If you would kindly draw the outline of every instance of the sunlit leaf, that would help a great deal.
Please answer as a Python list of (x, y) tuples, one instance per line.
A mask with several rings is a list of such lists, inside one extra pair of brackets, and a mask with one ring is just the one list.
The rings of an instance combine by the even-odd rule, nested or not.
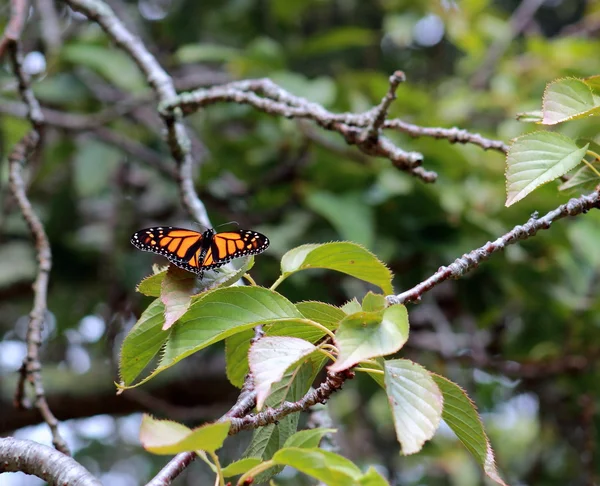
[(371, 358), (388, 355), (398, 351), (407, 342), (409, 330), (407, 310), (403, 305), (395, 305), (378, 312), (361, 312), (350, 315), (340, 322), (339, 328), (336, 334), (335, 342), (340, 352), (337, 361), (328, 369), (338, 372), (349, 368), (361, 361)]
[(383, 295), (379, 294), (374, 294), (373, 292), (369, 291), (363, 299), (361, 306), (363, 311), (368, 312), (373, 312), (380, 311), (386, 308), (387, 304), (387, 301)]
[(222, 474), (224, 478), (232, 477), (243, 474), (264, 461), (259, 458), (247, 457), (233, 462), (226, 467), (222, 469)]
[(149, 276), (145, 278), (137, 285), (136, 290), (141, 293), (147, 296), (155, 297), (159, 297), (161, 290), (162, 286), (162, 282), (166, 275), (167, 269), (164, 269), (159, 272)]
[(522, 199), (538, 187), (567, 173), (579, 164), (586, 152), (588, 145), (579, 148), (574, 141), (560, 134), (551, 132), (535, 132), (515, 139), (509, 150), (507, 157), (506, 182), (507, 188), (507, 207)]
[(303, 245), (287, 252), (283, 257), (281, 263), (282, 274), (288, 275), (298, 271), (314, 268), (323, 268), (342, 272), (378, 286), (387, 294), (392, 294), (391, 275), (390, 270), (370, 252), (357, 244), (346, 242), (334, 242), (332, 243)]
[(388, 398), (391, 406), (397, 438), (402, 447), (402, 453), (406, 455), (418, 452), (426, 441), (432, 438), (439, 425), (443, 409), (443, 396), (439, 388), (426, 369), (410, 360), (397, 359), (385, 361), (385, 381)]
[(192, 295), (198, 292), (199, 288), (197, 279), (195, 274), (189, 272), (170, 265), (166, 275), (162, 281), (161, 288), (161, 300), (165, 306), (165, 321), (161, 330), (167, 330), (187, 311), (192, 301)]
[(564, 78), (549, 83), (546, 87), (543, 98), (543, 118), (542, 123), (548, 125), (552, 125), (569, 120), (581, 118), (594, 115), (600, 115), (600, 100), (583, 80), (572, 78)]
[(311, 353), (316, 349), (314, 345), (301, 339), (290, 337), (273, 337), (265, 336), (252, 345), (249, 352), (249, 361), (250, 369), (253, 375), (256, 393), (256, 406), (257, 410), (261, 410), (267, 397), (268, 397), (272, 384), (281, 380), (288, 369)]
[(226, 421), (207, 424), (192, 430), (181, 424), (167, 420), (158, 420), (144, 414), (140, 430), (140, 441), (145, 449), (156, 454), (171, 455), (189, 451), (202, 450), (212, 452), (220, 448), (227, 437), (230, 427), (230, 422)]
[(378, 473), (377, 470), (372, 467), (370, 467), (363, 476), (358, 479), (358, 484), (361, 486), (389, 486), (389, 484), (382, 475)]

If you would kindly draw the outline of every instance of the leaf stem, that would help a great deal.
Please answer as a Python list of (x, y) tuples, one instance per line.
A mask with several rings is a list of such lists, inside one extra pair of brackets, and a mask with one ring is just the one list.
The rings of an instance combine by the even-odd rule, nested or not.
[(326, 356), (334, 362), (336, 361), (336, 359), (332, 354), (325, 350), (320, 347), (317, 347), (317, 350)]
[(246, 273), (242, 276), (253, 286), (257, 286), (256, 282), (254, 280), (250, 275), (249, 273)]
[(288, 274), (282, 273), (272, 285), (270, 288), (270, 290), (274, 290), (291, 274)]
[(212, 451), (206, 451), (211, 457), (213, 460), (214, 464), (216, 468), (217, 478), (215, 482), (215, 486), (218, 484), (220, 486), (225, 486), (225, 484), (219, 459), (216, 453)]
[(384, 371), (370, 368), (369, 368), (358, 367), (353, 369), (356, 371), (361, 371), (369, 373), (379, 374), (384, 375)]
[(274, 460), (270, 460), (262, 463), (258, 465), (251, 469), (241, 476), (238, 481), (237, 486), (242, 486), (246, 484), (250, 484), (248, 480), (265, 471), (275, 466)]
[(335, 334), (331, 330), (319, 323), (315, 321), (313, 321), (309, 319), (302, 319), (301, 321), (322, 331), (327, 334), (327, 335), (333, 339), (335, 339)]
[[(600, 172), (589, 162), (584, 158), (582, 160), (588, 167), (593, 172), (599, 177), (600, 177)], [(600, 155), (590, 150), (589, 149), (586, 153), (594, 157), (596, 161), (600, 161)]]

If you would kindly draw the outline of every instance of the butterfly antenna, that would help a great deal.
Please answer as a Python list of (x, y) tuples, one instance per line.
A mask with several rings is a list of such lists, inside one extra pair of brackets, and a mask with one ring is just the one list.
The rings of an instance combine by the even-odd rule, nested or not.
[(228, 222), (221, 224), (216, 227), (217, 228), (230, 224), (235, 224), (239, 226), (239, 223), (236, 221), (232, 221)]

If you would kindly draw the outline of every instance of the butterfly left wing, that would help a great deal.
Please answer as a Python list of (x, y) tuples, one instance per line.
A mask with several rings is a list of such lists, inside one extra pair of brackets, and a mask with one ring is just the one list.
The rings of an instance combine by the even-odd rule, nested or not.
[(131, 238), (131, 243), (137, 248), (143, 251), (153, 252), (166, 257), (169, 261), (183, 269), (196, 273), (200, 273), (199, 268), (200, 264), (195, 259), (205, 240), (204, 235), (198, 232), (181, 228), (169, 227), (154, 227), (141, 230), (133, 234)]

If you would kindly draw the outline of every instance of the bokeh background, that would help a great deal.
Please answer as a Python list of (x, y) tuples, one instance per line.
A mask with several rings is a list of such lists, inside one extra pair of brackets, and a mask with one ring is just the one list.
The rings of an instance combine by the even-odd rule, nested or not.
[[(195, 227), (182, 207), (172, 173), (174, 165), (160, 135), (162, 126), (144, 79), (130, 59), (108, 41), (100, 28), (58, 1), (46, 12), (34, 1), (23, 37), (26, 70), (34, 77), (33, 89), (48, 112), (43, 152), (31, 162), (28, 172), (29, 195), (45, 225), (54, 254), (42, 356), (47, 396), (75, 457), (108, 486), (143, 485), (167, 460), (142, 451), (137, 436), (142, 410), (195, 425), (217, 417), (234, 403), (236, 391), (225, 378), (222, 347), (217, 345), (186, 360), (143, 387), (116, 398), (114, 385), (120, 342), (148, 302), (134, 287), (160, 260), (129, 245), (129, 234), (152, 223)], [(458, 127), (505, 141), (537, 127), (515, 121), (516, 113), (539, 109), (545, 84), (563, 76), (587, 76), (600, 73), (600, 2), (580, 0), (516, 1), (322, 0), (139, 0), (109, 0), (109, 4), (154, 53), (182, 91), (239, 79), (264, 77), (335, 112), (361, 112), (377, 104), (387, 90), (389, 74), (400, 68), (409, 78), (399, 89), (389, 115), (424, 126)], [(509, 209), (504, 207), (504, 157), (477, 147), (387, 133), (403, 149), (423, 152), (426, 168), (439, 172), (438, 182), (428, 185), (394, 168), (389, 161), (365, 156), (335, 135), (308, 123), (262, 114), (247, 106), (218, 103), (187, 119), (196, 157), (195, 184), (214, 225), (232, 221), (268, 234), (273, 246), (257, 259), (252, 275), (259, 284), (270, 285), (277, 276), (280, 256), (299, 244), (345, 239), (364, 244), (391, 267), (397, 292), (408, 289), (454, 259), (526, 221), (535, 210), (543, 214), (569, 199), (551, 183)], [(600, 212), (558, 222), (548, 231), (499, 253), (463, 279), (438, 286), (417, 305), (410, 305), (411, 337), (401, 353), (462, 385), (480, 408), (504, 478), (512, 485), (592, 485), (600, 477), (599, 424), (600, 284)], [(50, 433), (34, 413), (13, 410), (12, 397), (22, 357), (36, 267), (31, 237), (8, 189), (7, 154), (28, 129), (6, 59), (0, 66), (0, 434), (50, 443)], [(330, 417), (336, 427), (339, 451), (362, 466), (373, 464), (396, 485), (475, 485), (483, 483), (481, 470), (445, 425), (417, 456), (401, 457), (384, 395), (369, 378), (360, 376), (329, 402)], [(317, 299), (338, 305), (367, 291), (363, 284), (343, 275), (315, 271), (290, 278), (278, 289), (292, 301)], [(176, 484), (208, 484), (212, 477), (202, 464), (193, 464)], [(591, 119), (574, 122), (563, 129), (569, 136), (595, 137), (599, 125)], [(1, 486), (44, 484), (41, 480), (18, 473), (0, 475)], [(241, 456), (248, 435), (228, 442), (223, 463)], [(310, 484), (285, 469), (276, 484)], [(4, 28), (9, 16), (8, 2), (0, 6), (0, 28)]]

